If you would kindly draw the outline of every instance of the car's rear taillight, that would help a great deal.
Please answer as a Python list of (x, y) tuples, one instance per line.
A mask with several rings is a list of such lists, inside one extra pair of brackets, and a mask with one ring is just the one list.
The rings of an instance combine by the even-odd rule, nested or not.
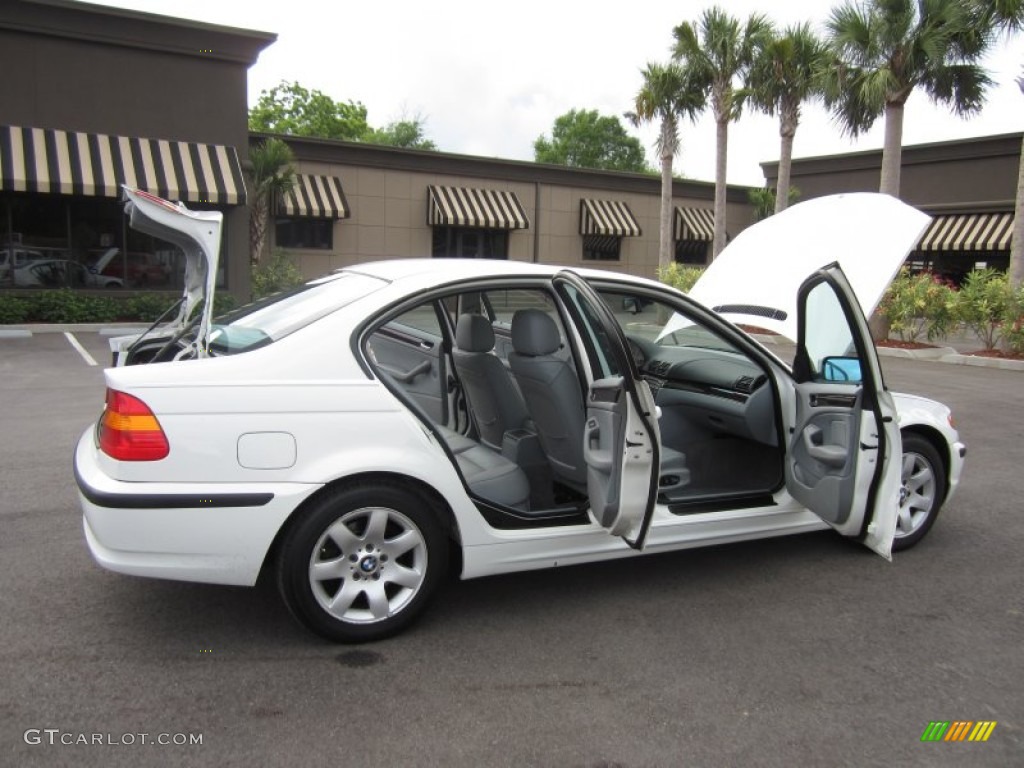
[(125, 461), (150, 461), (164, 459), (169, 454), (169, 443), (156, 417), (146, 404), (137, 398), (119, 391), (108, 389), (105, 408), (99, 424), (99, 446), (102, 451), (114, 459)]

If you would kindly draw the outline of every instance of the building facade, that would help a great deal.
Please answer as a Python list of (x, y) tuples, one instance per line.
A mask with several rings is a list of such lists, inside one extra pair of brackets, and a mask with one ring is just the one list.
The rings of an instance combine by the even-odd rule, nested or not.
[(171, 246), (128, 230), (119, 200), (121, 183), (137, 186), (197, 208), (221, 210), (226, 216), (220, 284), (239, 293), (248, 293), (248, 215), (243, 167), (247, 160), (247, 70), (277, 36), (62, 0), (7, 0), (0, 4), (0, 143), (0, 287), (173, 288), (181, 282), (181, 255)]
[[(572, 266), (592, 266), (654, 277), (658, 266), (660, 203), (660, 180), (657, 176), (588, 170), (355, 143), (281, 136), (294, 152), (297, 178), (294, 190), (276, 204), (272, 244), (294, 258), (308, 276), (370, 259), (417, 257), (496, 258)], [(706, 264), (713, 232), (713, 183), (676, 180), (673, 188), (675, 258), (688, 263)], [(728, 228), (732, 235), (752, 223), (752, 211), (745, 187), (729, 187), (727, 208)], [(255, 145), (270, 137), (254, 133), (250, 139)]]
[[(903, 147), (900, 192), (900, 198), (934, 217), (909, 258), (912, 268), (928, 268), (958, 281), (974, 267), (992, 267), (1004, 270), (1008, 267), (1022, 139), (1022, 133), (1013, 133)], [(793, 160), (791, 183), (800, 189), (800, 200), (840, 192), (878, 191), (881, 167), (881, 150), (869, 151)], [(778, 162), (762, 163), (767, 185), (774, 187), (777, 181)]]

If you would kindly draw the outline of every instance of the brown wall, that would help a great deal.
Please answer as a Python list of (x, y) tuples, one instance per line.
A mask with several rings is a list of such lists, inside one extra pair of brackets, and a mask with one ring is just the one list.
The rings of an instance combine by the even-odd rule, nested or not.
[[(430, 256), (432, 230), (427, 224), (427, 186), (438, 185), (497, 189), (515, 193), (530, 220), (530, 229), (509, 231), (509, 259), (572, 266), (589, 266), (654, 277), (658, 261), (660, 182), (656, 177), (576, 169), (440, 153), (429, 153), (284, 136), (296, 155), (296, 172), (339, 177), (352, 213), (350, 218), (335, 222), (332, 250), (291, 250), (304, 274), (311, 277), (365, 260)], [(641, 228), (641, 236), (623, 238), (619, 261), (583, 261), (579, 229), (580, 201), (585, 198), (625, 201)], [(676, 206), (712, 208), (714, 184), (687, 181), (676, 183), (674, 202)], [(728, 230), (733, 236), (751, 223), (753, 215), (744, 187), (730, 187), (727, 206)]]
[[(1016, 193), (1018, 167), (1020, 160), (1022, 134), (1016, 133), (972, 139), (910, 146), (903, 149), (900, 198), (929, 212), (1012, 209)], [(801, 191), (800, 200), (844, 191), (877, 191), (880, 179), (881, 153), (873, 151), (794, 160), (791, 180)], [(767, 184), (774, 186), (777, 178), (778, 163), (762, 163)]]

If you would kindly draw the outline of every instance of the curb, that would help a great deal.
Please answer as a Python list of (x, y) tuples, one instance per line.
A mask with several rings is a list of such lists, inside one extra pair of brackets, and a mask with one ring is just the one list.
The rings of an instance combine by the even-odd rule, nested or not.
[(28, 338), (37, 333), (63, 333), (67, 332), (76, 333), (81, 332), (85, 333), (94, 332), (104, 336), (110, 336), (126, 334), (134, 332), (143, 332), (149, 325), (134, 323), (60, 323), (46, 324), (40, 323), (38, 324), (26, 324), (7, 326), (0, 326), (0, 338)]
[(913, 350), (893, 347), (876, 346), (877, 353), (881, 356), (898, 357), (923, 360), (941, 360), (945, 357), (959, 354), (953, 347), (938, 347), (918, 349)]
[(1024, 360), (993, 358), (983, 357), (953, 353), (939, 358), (939, 362), (950, 364), (1000, 369), (1014, 371), (1024, 371)]
[(912, 350), (890, 347), (876, 347), (877, 353), (881, 356), (893, 357), (976, 367), (1016, 371), (1024, 371), (1024, 360), (1005, 359), (961, 354), (951, 347), (941, 347)]

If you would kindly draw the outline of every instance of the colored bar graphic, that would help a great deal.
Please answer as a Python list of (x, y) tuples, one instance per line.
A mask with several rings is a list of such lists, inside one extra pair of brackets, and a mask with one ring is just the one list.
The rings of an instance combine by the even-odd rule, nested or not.
[(988, 741), (998, 721), (930, 721), (919, 739), (923, 742), (936, 742), (940, 741), (953, 742), (961, 742), (965, 741), (978, 742)]
[(950, 721), (930, 721), (921, 737), (921, 742), (941, 741), (950, 725)]
[(997, 723), (996, 721), (979, 721), (969, 736), (969, 741), (987, 741), (991, 735)]
[(966, 737), (970, 729), (973, 725), (973, 721), (954, 721), (946, 735), (943, 741), (963, 741)]

